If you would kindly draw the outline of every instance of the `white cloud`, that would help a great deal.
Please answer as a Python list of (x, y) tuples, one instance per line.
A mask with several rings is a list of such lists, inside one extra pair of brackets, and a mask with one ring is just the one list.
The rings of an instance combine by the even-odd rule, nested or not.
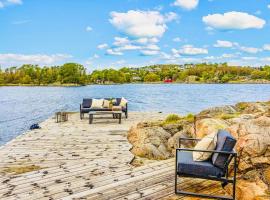
[(114, 48), (114, 50), (118, 51), (122, 51), (135, 50), (139, 50), (143, 48), (140, 46), (129, 44), (126, 45), (120, 46), (121, 47)]
[(270, 51), (270, 44), (266, 44), (263, 46), (263, 50), (268, 51)]
[(148, 43), (157, 43), (159, 41), (158, 38), (155, 37), (151, 38), (147, 38), (143, 37), (145, 38), (140, 38), (134, 41), (136, 43), (138, 43), (144, 45)]
[(154, 37), (153, 38), (149, 38), (145, 37), (137, 39), (130, 40), (126, 37), (115, 37), (114, 40), (112, 47), (111, 46), (110, 50), (107, 50), (107, 54), (110, 55), (118, 55), (123, 54), (124, 51), (130, 51), (139, 50), (141, 55), (153, 55), (159, 53), (160, 48), (159, 47), (159, 46), (155, 44), (158, 42), (158, 39)]
[(270, 10), (270, 4), (266, 6), (269, 8)]
[(235, 44), (229, 41), (218, 40), (217, 40), (215, 45), (214, 43), (214, 47), (228, 48), (232, 48), (234, 45)]
[(116, 64), (120, 65), (126, 63), (126, 61), (122, 59), (123, 60), (116, 61)]
[(112, 44), (116, 46), (121, 46), (126, 45), (130, 43), (129, 39), (126, 37), (116, 37), (114, 38), (115, 42)]
[(111, 55), (117, 55), (118, 56), (123, 55), (123, 53), (119, 51), (115, 51), (114, 49), (107, 49), (106, 52), (106, 54)]
[(237, 56), (234, 54), (222, 54), (221, 58), (233, 58)]
[(155, 50), (144, 50), (140, 51), (141, 53), (141, 55), (147, 56), (151, 56), (159, 54), (159, 51)]
[(67, 60), (67, 59), (72, 57), (71, 55), (63, 54), (55, 54), (51, 55), (41, 54), (28, 54), (30, 55), (22, 54), (0, 54), (0, 64), (4, 65), (5, 66), (15, 65), (30, 64), (37, 64), (41, 65), (56, 64), (59, 62), (61, 62)]
[(215, 60), (217, 58), (213, 56), (208, 56), (203, 58), (206, 60)]
[(23, 3), (22, 0), (7, 0), (8, 3), (12, 4), (16, 4), (21, 5)]
[(196, 8), (198, 6), (199, 2), (199, 0), (177, 0), (172, 4), (175, 6), (177, 6), (187, 10), (191, 10)]
[(182, 41), (181, 38), (177, 37), (172, 40), (175, 42), (181, 42)]
[(22, 0), (3, 0), (5, 1), (0, 1), (0, 8), (3, 8), (7, 6), (14, 5), (19, 5), (23, 4)]
[(86, 65), (92, 65), (94, 60), (98, 59), (100, 56), (96, 54), (94, 54), (94, 55), (87, 59), (85, 62)]
[(172, 50), (172, 51), (174, 54), (187, 55), (189, 56), (198, 55), (208, 54), (208, 50), (205, 48), (199, 48), (195, 47), (192, 45), (186, 45), (182, 46), (179, 50), (173, 49)]
[(130, 36), (142, 38), (140, 37), (160, 37), (163, 35), (167, 28), (166, 23), (176, 19), (177, 15), (176, 14), (171, 12), (171, 13), (164, 15), (160, 14), (160, 12), (156, 11), (149, 11), (131, 10), (125, 13), (113, 12), (111, 12), (111, 16), (110, 23), (114, 26), (120, 31)]
[(150, 50), (155, 50), (156, 51), (160, 50), (159, 46), (158, 46), (154, 44), (150, 44), (148, 45), (142, 48), (144, 48)]
[(250, 47), (240, 46), (239, 49), (244, 52), (248, 53), (255, 54), (263, 50), (261, 50), (261, 49), (253, 47)]
[(257, 15), (261, 15), (262, 13), (262, 11), (260, 10), (258, 10), (254, 13)]
[(104, 43), (97, 46), (98, 49), (103, 49), (108, 48), (108, 44)]
[(240, 29), (238, 30), (249, 29), (259, 29), (263, 28), (266, 22), (262, 19), (244, 12), (238, 12), (233, 11), (222, 14), (210, 14), (202, 18), (202, 21), (208, 26), (216, 29), (227, 30)]
[(93, 29), (92, 27), (88, 26), (87, 25), (86, 30), (87, 32), (91, 32)]
[(270, 61), (270, 57), (266, 57), (259, 59), (263, 62), (265, 63), (263, 64), (267, 64), (268, 63), (269, 65)]
[(255, 57), (243, 57), (240, 59), (247, 60), (257, 60), (259, 58)]
[(99, 57), (99, 55), (95, 54), (94, 54), (92, 58), (94, 59), (98, 59)]

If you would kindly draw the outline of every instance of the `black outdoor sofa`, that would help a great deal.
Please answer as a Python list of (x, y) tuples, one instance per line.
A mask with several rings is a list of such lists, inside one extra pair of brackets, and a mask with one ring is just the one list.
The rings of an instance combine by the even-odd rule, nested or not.
[[(112, 109), (108, 108), (91, 108), (92, 103), (92, 99), (90, 98), (84, 98), (82, 104), (80, 104), (80, 118), (83, 119), (85, 113), (89, 113), (91, 111), (112, 111)], [(113, 106), (119, 106), (122, 98), (104, 98), (105, 100), (109, 100), (109, 101), (113, 99), (114, 100), (115, 100), (113, 104)], [(128, 118), (128, 102), (125, 107), (122, 107), (122, 111), (125, 115), (126, 118)]]
[[(179, 147), (176, 151), (175, 186), (175, 193), (180, 195), (189, 196), (193, 196), (203, 198), (209, 198), (229, 200), (235, 200), (236, 179), (237, 163), (237, 153), (233, 150), (236, 143), (236, 140), (232, 137), (230, 133), (224, 130), (219, 130), (217, 136), (217, 142), (216, 149), (212, 151), (208, 150), (198, 150), (183, 148), (181, 148), (181, 141), (186, 140), (198, 142), (201, 139), (183, 138), (179, 138)], [(192, 192), (183, 191), (177, 187), (178, 181), (177, 182), (178, 177), (185, 177), (205, 179), (210, 180), (222, 182), (222, 187), (225, 187), (229, 183), (231, 183), (233, 188), (233, 192), (232, 196), (220, 196), (216, 195), (200, 194)], [(206, 161), (193, 161), (192, 151), (203, 152), (209, 152), (213, 154), (210, 159)], [(228, 169), (230, 164), (233, 159), (233, 176), (229, 177)]]

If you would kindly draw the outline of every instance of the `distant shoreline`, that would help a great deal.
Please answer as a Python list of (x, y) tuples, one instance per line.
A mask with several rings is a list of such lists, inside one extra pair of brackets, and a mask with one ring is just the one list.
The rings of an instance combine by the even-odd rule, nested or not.
[(214, 84), (212, 85), (218, 84), (222, 85), (231, 84), (270, 84), (270, 81), (265, 80), (263, 81), (253, 81), (241, 82), (235, 81), (224, 83), (205, 82), (178, 82), (166, 83), (159, 81), (161, 82), (141, 82), (123, 83), (112, 83), (94, 84), (96, 83), (82, 85), (76, 84), (40, 84), (42, 85), (34, 84), (1, 84), (0, 87), (18, 87), (16, 86), (25, 87), (81, 87), (95, 85), (118, 85), (131, 84), (129, 85), (136, 84), (162, 84), (166, 85), (183, 84), (188, 84), (192, 85), (197, 84)]

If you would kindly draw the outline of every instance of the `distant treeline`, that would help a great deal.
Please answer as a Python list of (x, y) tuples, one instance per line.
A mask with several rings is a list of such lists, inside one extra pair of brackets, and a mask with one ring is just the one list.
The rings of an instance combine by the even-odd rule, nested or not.
[(137, 68), (130, 68), (124, 67), (118, 70), (112, 69), (96, 70), (91, 73), (87, 73), (85, 66), (75, 63), (67, 63), (61, 66), (40, 67), (36, 65), (24, 65), (18, 68), (16, 67), (11, 67), (4, 70), (0, 70), (0, 85), (17, 85), (21, 84), (30, 85), (50, 85), (57, 84), (55, 85), (74, 84), (78, 85), (95, 84), (126, 83), (141, 82), (158, 82), (166, 80), (171, 80), (174, 82), (190, 82), (213, 83), (244, 82), (249, 82), (253, 80), (270, 81), (270, 66), (266, 66), (258, 68), (249, 67), (229, 66), (225, 63), (221, 64), (208, 64), (204, 63), (198, 64), (172, 65), (156, 65)]

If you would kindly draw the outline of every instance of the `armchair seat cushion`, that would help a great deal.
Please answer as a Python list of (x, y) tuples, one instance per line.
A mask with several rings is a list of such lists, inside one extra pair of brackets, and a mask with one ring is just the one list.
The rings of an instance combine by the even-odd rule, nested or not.
[(213, 165), (211, 161), (194, 161), (193, 159), (192, 152), (177, 151), (178, 155), (177, 162), (177, 174), (180, 175), (187, 175), (205, 177), (213, 176), (216, 177), (220, 177), (224, 176), (224, 171), (219, 168)]

